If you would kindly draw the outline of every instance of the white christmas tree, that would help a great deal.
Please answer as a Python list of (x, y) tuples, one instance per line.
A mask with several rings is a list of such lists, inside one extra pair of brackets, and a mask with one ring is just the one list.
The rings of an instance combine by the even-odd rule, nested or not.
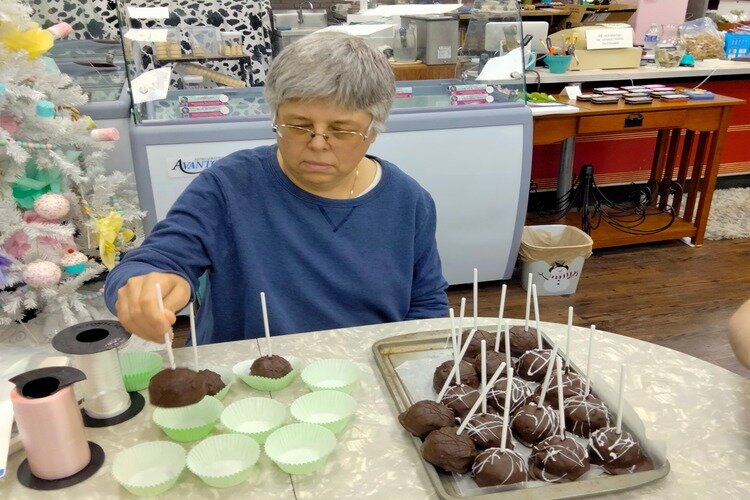
[[(3, 0), (0, 4), (0, 326), (23, 321), (36, 312), (53, 311), (62, 326), (92, 319), (90, 304), (93, 299), (101, 302), (101, 288), (85, 292), (81, 287), (114, 266), (122, 253), (141, 242), (141, 213), (130, 176), (120, 173), (106, 175), (103, 165), (113, 141), (118, 139), (117, 129), (98, 129), (88, 116), (80, 116), (76, 108), (88, 101), (81, 88), (43, 55), (57, 39), (68, 35), (71, 26), (62, 23), (45, 30), (32, 21), (30, 8), (14, 0)], [(49, 337), (56, 332), (43, 332)]]

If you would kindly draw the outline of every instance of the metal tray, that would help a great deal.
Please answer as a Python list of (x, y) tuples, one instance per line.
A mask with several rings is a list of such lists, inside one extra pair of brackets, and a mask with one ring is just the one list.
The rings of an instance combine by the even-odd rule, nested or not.
[[(439, 471), (431, 464), (422, 459), (423, 464), (429, 477), (439, 496), (444, 499), (459, 499), (468, 498), (484, 500), (497, 499), (507, 500), (514, 499), (534, 499), (571, 498), (617, 492), (638, 487), (665, 477), (669, 473), (670, 467), (668, 460), (653, 445), (643, 433), (636, 430), (643, 426), (633, 409), (624, 413), (622, 426), (639, 439), (645, 454), (654, 462), (654, 469), (630, 474), (609, 476), (609, 475), (566, 483), (550, 483), (543, 486), (530, 488), (522, 485), (513, 485), (482, 489), (485, 493), (474, 495), (464, 495), (459, 491), (454, 475)], [(431, 351), (444, 350), (448, 331), (441, 330), (401, 335), (383, 339), (373, 344), (372, 348), (377, 365), (393, 399), (400, 412), (404, 411), (414, 403), (395, 368), (405, 361), (420, 358)], [(412, 441), (420, 456), (422, 443), (420, 439), (412, 436)], [(592, 393), (598, 396), (597, 386), (592, 382)], [(582, 373), (572, 362), (570, 367), (577, 372)], [(611, 408), (613, 404), (605, 399), (605, 403)], [(549, 340), (545, 338), (545, 343), (549, 344)]]

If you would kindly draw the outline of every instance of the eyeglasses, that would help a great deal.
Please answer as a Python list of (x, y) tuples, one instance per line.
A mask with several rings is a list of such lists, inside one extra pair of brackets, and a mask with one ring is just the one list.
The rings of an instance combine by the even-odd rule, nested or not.
[[(311, 128), (285, 124), (273, 124), (272, 126), (273, 131), (280, 137), (291, 141), (302, 142), (308, 142), (318, 135), (323, 137), (329, 145), (333, 147), (340, 146), (352, 146), (360, 142), (366, 141), (370, 134), (356, 131), (344, 130), (330, 130), (324, 133), (319, 133)], [(371, 124), (366, 130), (369, 132)]]

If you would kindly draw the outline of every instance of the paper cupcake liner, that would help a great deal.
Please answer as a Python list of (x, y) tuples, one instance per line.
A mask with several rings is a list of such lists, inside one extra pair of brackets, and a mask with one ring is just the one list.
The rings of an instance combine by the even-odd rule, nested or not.
[(283, 424), (287, 415), (286, 407), (280, 402), (267, 398), (258, 398), (254, 397), (240, 400), (233, 403), (223, 410), (220, 418), (223, 425), (232, 432), (250, 436), (260, 444), (264, 443), (268, 435)]
[(356, 400), (348, 394), (338, 391), (325, 390), (310, 393), (297, 398), (290, 407), (290, 412), (295, 419), (301, 422), (320, 425), (338, 434), (345, 428), (356, 409)]
[(285, 426), (273, 432), (267, 439), (265, 445), (266, 454), (285, 472), (289, 474), (303, 475), (313, 473), (323, 467), (328, 457), (336, 447), (337, 442), (333, 432), (319, 425), (304, 423), (298, 423)]
[(128, 351), (119, 353), (119, 360), (125, 389), (130, 392), (143, 390), (147, 388), (151, 379), (161, 368), (163, 364), (163, 359), (158, 353), (152, 352)]
[(297, 376), (301, 365), (301, 360), (292, 356), (285, 356), (292, 366), (292, 371), (284, 377), (277, 379), (250, 375), (250, 367), (255, 360), (247, 360), (236, 364), (233, 368), (233, 373), (249, 386), (254, 389), (265, 392), (274, 392), (285, 388), (290, 385)]
[(144, 442), (122, 451), (115, 456), (112, 465), (112, 473), (117, 482), (134, 495), (143, 496), (151, 496), (163, 493), (170, 489), (177, 481), (186, 464), (186, 453), (183, 447), (175, 443), (166, 441), (154, 441), (150, 442)]
[(252, 437), (241, 434), (223, 434), (206, 438), (191, 449), (187, 456), (187, 466), (190, 471), (197, 476), (209, 486), (220, 488), (235, 486), (247, 480), (253, 473), (253, 469), (260, 456), (260, 446)]
[(155, 408), (152, 418), (155, 424), (160, 427), (165, 434), (173, 440), (182, 442), (199, 440), (211, 433), (223, 410), (223, 405), (218, 399), (206, 395), (201, 401), (193, 405), (175, 408)]
[(361, 375), (360, 371), (357, 365), (351, 361), (344, 359), (327, 359), (314, 362), (309, 365), (302, 371), (301, 376), (302, 380), (308, 387), (311, 391), (330, 390), (334, 390), (347, 393), (351, 393), (359, 379)]

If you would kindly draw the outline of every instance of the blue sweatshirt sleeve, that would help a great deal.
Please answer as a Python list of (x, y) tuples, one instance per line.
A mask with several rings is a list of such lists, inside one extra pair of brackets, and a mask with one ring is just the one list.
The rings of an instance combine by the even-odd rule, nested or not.
[(442, 269), (436, 241), (436, 208), (433, 200), (428, 193), (424, 192), (422, 202), (418, 208), (418, 217), (415, 232), (415, 262), (410, 306), (405, 320), (445, 317), (448, 315), (448, 302), (446, 293), (447, 283), (442, 273)]
[(104, 296), (107, 307), (114, 313), (118, 290), (132, 277), (155, 272), (173, 273), (181, 276), (189, 282), (193, 291), (198, 290), (198, 279), (211, 265), (210, 249), (215, 248), (225, 232), (229, 221), (222, 215), (226, 213), (226, 202), (219, 182), (212, 172), (206, 171), (193, 180), (171, 208), (166, 218), (156, 224), (152, 232), (139, 248), (129, 251), (118, 265), (108, 274), (105, 284)]

